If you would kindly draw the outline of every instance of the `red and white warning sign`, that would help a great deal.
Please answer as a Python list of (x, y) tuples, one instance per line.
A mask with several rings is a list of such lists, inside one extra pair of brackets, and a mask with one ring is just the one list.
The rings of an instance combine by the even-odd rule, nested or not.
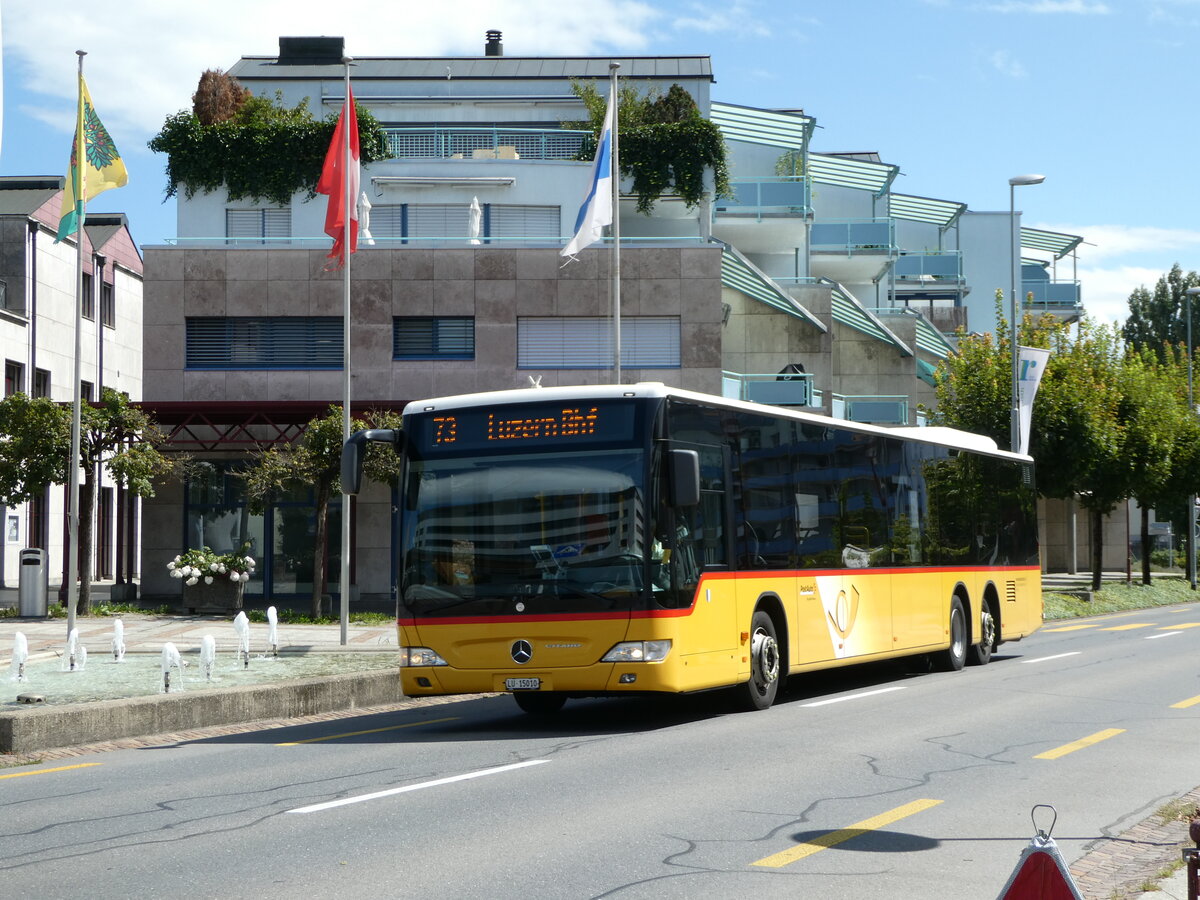
[[(1071, 878), (1069, 870), (1049, 832), (1038, 829), (1035, 822), (1035, 834), (1021, 856), (1015, 869), (999, 895), (998, 900), (1084, 900)], [(1054, 809), (1044, 805), (1037, 805), (1031, 813), (1035, 815), (1038, 808)]]

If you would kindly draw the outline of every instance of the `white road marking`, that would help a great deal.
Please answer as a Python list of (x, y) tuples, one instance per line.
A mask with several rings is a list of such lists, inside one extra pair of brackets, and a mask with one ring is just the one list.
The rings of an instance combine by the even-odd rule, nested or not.
[(1076, 655), (1080, 655), (1081, 651), (1072, 651), (1074, 652), (1069, 652), (1045, 657), (1023, 660), (1022, 663), (1027, 664), (1047, 661)]
[(414, 784), (358, 796), (341, 799), (288, 810), (289, 813), (311, 813), (423, 789), (511, 771), (548, 762), (549, 760), (541, 759), (522, 762)]
[(815, 707), (852, 700), (893, 691), (904, 689), (904, 686), (893, 686), (846, 696), (803, 704), (802, 707)]
[(1176, 635), (1182, 633), (1181, 631), (1169, 631), (1163, 633), (1152, 635), (1146, 636), (1145, 640), (1146, 639), (1154, 639)]

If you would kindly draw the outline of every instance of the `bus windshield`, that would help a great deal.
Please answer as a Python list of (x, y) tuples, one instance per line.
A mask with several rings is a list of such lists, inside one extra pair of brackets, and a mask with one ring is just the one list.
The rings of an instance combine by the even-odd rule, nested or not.
[(423, 617), (591, 613), (631, 610), (642, 596), (646, 526), (645, 455), (641, 450), (598, 450), (583, 455), (575, 449), (568, 453), (528, 453), (466, 458), (411, 459), (401, 552), (403, 562), (400, 601), (402, 614)]

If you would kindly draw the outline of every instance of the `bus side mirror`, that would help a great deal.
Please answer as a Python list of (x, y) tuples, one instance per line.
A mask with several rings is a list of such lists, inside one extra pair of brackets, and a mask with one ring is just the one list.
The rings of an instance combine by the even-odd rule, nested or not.
[(356, 432), (345, 442), (342, 453), (340, 478), (343, 493), (353, 495), (360, 493), (365, 455), (365, 442), (372, 441), (393, 444), (399, 453), (402, 432), (391, 429), (369, 429)]
[(700, 498), (700, 480), (699, 455), (697, 451), (684, 449), (670, 449), (669, 454), (670, 500), (672, 506), (681, 507), (698, 505)]

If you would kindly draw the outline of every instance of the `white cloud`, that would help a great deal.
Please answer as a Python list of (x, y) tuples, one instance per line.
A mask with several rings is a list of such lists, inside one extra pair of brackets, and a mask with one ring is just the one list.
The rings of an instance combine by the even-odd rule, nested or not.
[(991, 3), (983, 5), (983, 9), (994, 12), (1007, 13), (1098, 15), (1110, 14), (1111, 10), (1105, 2), (1087, 2), (1087, 0), (1005, 0), (1005, 2)]
[(1026, 77), (1027, 73), (1023, 64), (1012, 58), (1007, 50), (997, 50), (991, 55), (990, 60), (992, 67), (1007, 77), (1018, 79)]
[(692, 30), (707, 33), (735, 34), (756, 37), (769, 37), (772, 33), (761, 20), (758, 14), (751, 10), (749, 4), (737, 0), (728, 8), (716, 8), (700, 4), (692, 4), (694, 15), (677, 17), (673, 24), (678, 30)]
[(87, 50), (83, 70), (98, 113), (117, 139), (145, 140), (159, 129), (165, 116), (187, 106), (201, 72), (207, 68), (229, 68), (243, 55), (274, 55), (280, 35), (343, 35), (350, 55), (482, 55), (486, 29), (501, 29), (507, 55), (556, 55), (645, 52), (649, 25), (662, 17), (649, 4), (635, 0), (601, 0), (575, 5), (567, 16), (557, 0), (528, 0), (500, 5), (492, 0), (459, 0), (450, 8), (435, 4), (380, 4), (359, 0), (342, 0), (333, 16), (328, 4), (309, 0), (210, 0), (202, 4), (163, 3), (158, 0), (124, 0), (118, 18), (98, 19), (89, 11), (31, 0), (6, 0), (3, 39), (9, 78), (5, 88), (18, 106), (36, 104), (38, 118), (70, 131), (75, 94), (76, 48)]
[(1039, 224), (1033, 227), (1064, 233), (1082, 236), (1087, 244), (1079, 250), (1079, 255), (1091, 261), (1136, 255), (1178, 259), (1180, 255), (1193, 254), (1200, 250), (1200, 231), (1187, 229), (1172, 229), (1149, 226), (1127, 226), (1112, 224), (1086, 225)]
[(1123, 323), (1128, 315), (1128, 298), (1133, 291), (1140, 287), (1146, 287), (1151, 290), (1166, 270), (1133, 266), (1121, 266), (1110, 268), (1079, 267), (1078, 274), (1081, 286), (1081, 296), (1085, 310), (1092, 318), (1104, 322)]

